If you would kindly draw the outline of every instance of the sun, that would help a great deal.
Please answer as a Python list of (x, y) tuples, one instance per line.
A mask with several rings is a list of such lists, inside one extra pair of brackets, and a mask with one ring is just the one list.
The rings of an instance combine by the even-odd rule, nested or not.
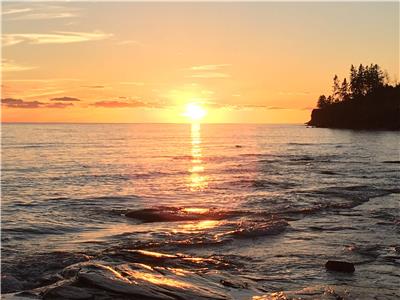
[(202, 120), (207, 113), (207, 112), (201, 105), (194, 103), (190, 103), (186, 105), (186, 109), (184, 113), (184, 115), (193, 121), (198, 121)]

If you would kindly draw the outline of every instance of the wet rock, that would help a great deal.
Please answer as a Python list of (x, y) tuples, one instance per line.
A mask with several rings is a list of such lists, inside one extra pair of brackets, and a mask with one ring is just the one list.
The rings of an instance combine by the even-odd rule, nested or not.
[(220, 210), (212, 208), (210, 209), (202, 208), (194, 208), (172, 207), (153, 207), (155, 208), (150, 208), (135, 210), (131, 210), (125, 213), (126, 217), (135, 219), (141, 221), (145, 223), (158, 222), (172, 222), (189, 221), (212, 220), (220, 220), (229, 217), (235, 216), (241, 213), (238, 212)]
[(43, 299), (47, 300), (54, 299), (75, 299), (77, 300), (92, 299), (93, 295), (86, 290), (86, 289), (69, 285), (70, 286), (60, 286), (53, 289), (47, 292), (43, 297)]
[(37, 286), (41, 286), (50, 285), (57, 282), (58, 281), (62, 280), (63, 278), (61, 275), (57, 274), (47, 274), (38, 279), (37, 283), (36, 284)]
[(107, 272), (105, 267), (102, 271), (100, 265), (98, 272), (94, 272), (90, 270), (81, 271), (78, 275), (78, 282), (84, 286), (94, 286), (100, 289), (120, 294), (129, 295), (133, 297), (137, 297), (143, 299), (147, 299), (172, 300), (173, 298), (162, 294), (155, 291), (131, 282), (115, 273), (110, 267)]
[(227, 287), (239, 289), (247, 288), (249, 286), (245, 283), (235, 282), (233, 281), (222, 279), (221, 278), (220, 283), (223, 285)]
[(22, 290), (24, 285), (23, 282), (15, 278), (14, 276), (5, 274), (1, 276), (1, 293), (7, 293), (14, 292)]
[(349, 273), (353, 273), (355, 270), (354, 264), (349, 262), (328, 260), (324, 267), (327, 269), (327, 270), (339, 272)]

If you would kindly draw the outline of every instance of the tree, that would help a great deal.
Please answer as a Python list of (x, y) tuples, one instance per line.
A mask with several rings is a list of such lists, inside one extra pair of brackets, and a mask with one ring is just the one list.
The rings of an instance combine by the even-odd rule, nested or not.
[(332, 89), (333, 87), (332, 97), (334, 100), (334, 102), (339, 102), (340, 98), (340, 91), (339, 80), (337, 75), (335, 75), (333, 79), (333, 84)]
[(322, 108), (341, 101), (358, 100), (365, 99), (366, 96), (388, 85), (389, 83), (387, 74), (376, 64), (365, 65), (361, 64), (357, 68), (352, 64), (350, 70), (349, 83), (345, 77), (341, 84), (337, 75), (333, 76), (332, 95), (327, 97), (323, 95), (318, 99), (318, 107)]
[(341, 85), (340, 90), (340, 98), (342, 101), (346, 101), (349, 97), (349, 86), (347, 82), (347, 80), (345, 77)]
[(356, 68), (355, 69), (354, 65), (351, 65), (350, 72), (350, 93), (354, 95), (357, 94), (358, 90), (358, 85), (357, 78), (358, 76)]
[(317, 105), (318, 108), (323, 108), (329, 105), (329, 104), (325, 95), (321, 95), (318, 100)]
[(365, 78), (366, 74), (364, 66), (361, 64), (360, 64), (358, 69), (357, 78), (357, 85), (358, 89), (356, 95), (364, 95), (365, 93)]

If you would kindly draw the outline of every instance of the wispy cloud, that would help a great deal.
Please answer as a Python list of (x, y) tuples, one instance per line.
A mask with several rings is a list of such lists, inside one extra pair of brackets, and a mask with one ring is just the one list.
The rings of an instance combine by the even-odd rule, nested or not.
[(221, 102), (213, 101), (209, 101), (205, 104), (209, 107), (219, 109), (241, 110), (257, 109), (276, 110), (280, 110), (289, 109), (289, 108), (274, 106), (269, 106), (261, 104), (241, 103), (233, 103)]
[(85, 32), (71, 32), (60, 31), (52, 33), (47, 34), (41, 33), (35, 33), (13, 34), (2, 34), (2, 42), (3, 46), (10, 46), (19, 44), (23, 43), (40, 45), (38, 44), (59, 44), (72, 43), (92, 41), (103, 40), (108, 38), (112, 36), (112, 34), (101, 32), (103, 31)]
[(40, 79), (34, 78), (36, 79), (29, 78), (25, 78), (27, 79), (7, 79), (3, 81), (12, 82), (22, 83), (39, 82), (43, 82), (45, 83), (50, 82), (69, 81), (81, 81), (80, 79), (72, 78), (54, 78)]
[(12, 8), (8, 9), (3, 9), (2, 14), (3, 16), (10, 15), (18, 14), (32, 11), (32, 8)]
[(5, 98), (1, 100), (1, 104), (6, 107), (11, 108), (23, 108), (27, 109), (48, 108), (65, 108), (73, 106), (73, 104), (71, 103), (46, 103), (38, 101), (25, 101), (21, 99), (7, 98)]
[[(98, 101), (91, 104), (90, 105), (92, 106), (106, 108), (141, 108), (139, 107), (146, 108), (163, 108), (166, 106), (162, 104), (154, 102), (148, 102), (132, 99), (134, 100), (123, 100), (125, 101), (117, 100), (112, 100)], [(120, 97), (120, 99), (126, 99), (126, 97)]]
[(57, 102), (59, 103), (51, 103), (45, 104), (45, 107), (48, 108), (64, 108), (71, 107), (74, 105), (71, 103), (63, 103)]
[(199, 71), (213, 71), (218, 70), (225, 67), (231, 66), (231, 64), (209, 64), (205, 65), (199, 65), (190, 67), (190, 70)]
[(98, 101), (94, 103), (91, 104), (92, 106), (108, 108), (118, 108), (137, 107), (148, 107), (148, 104), (144, 102), (136, 100), (130, 101), (123, 101), (113, 100), (109, 100), (107, 101)]
[(266, 109), (273, 110), (281, 110), (288, 109), (288, 108), (276, 106), (269, 106), (265, 107)]
[(61, 97), (51, 98), (50, 101), (59, 101), (64, 102), (62, 101), (67, 102), (74, 102), (81, 101), (80, 99), (72, 97), (64, 96), (65, 97)]
[(33, 66), (23, 65), (16, 63), (12, 60), (4, 59), (2, 59), (2, 71), (4, 72), (8, 72), (23, 71), (30, 70), (35, 68), (37, 68)]
[(218, 78), (229, 78), (230, 76), (230, 75), (226, 73), (212, 72), (206, 72), (202, 73), (192, 74), (186, 77), (193, 78), (203, 78), (207, 79)]
[(101, 89), (106, 88), (106, 86), (100, 85), (88, 85), (84, 86), (81, 86), (81, 87), (93, 89)]
[(229, 78), (230, 76), (229, 74), (223, 71), (223, 69), (231, 65), (229, 64), (209, 64), (205, 65), (199, 65), (188, 68), (189, 71), (194, 72), (186, 77), (191, 78), (202, 78), (206, 79), (219, 78)]
[(50, 19), (69, 18), (76, 17), (79, 9), (75, 8), (61, 6), (44, 3), (31, 3), (29, 7), (23, 7), (27, 5), (27, 4), (15, 6), (10, 8), (5, 8), (2, 13), (2, 16), (12, 21), (23, 20), (45, 20)]

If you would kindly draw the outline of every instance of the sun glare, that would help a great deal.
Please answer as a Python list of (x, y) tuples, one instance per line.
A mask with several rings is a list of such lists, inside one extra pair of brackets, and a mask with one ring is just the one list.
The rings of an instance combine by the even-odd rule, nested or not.
[(194, 103), (190, 103), (186, 105), (186, 110), (184, 113), (184, 115), (193, 121), (199, 121), (204, 118), (204, 117), (207, 113), (205, 109), (198, 104)]

